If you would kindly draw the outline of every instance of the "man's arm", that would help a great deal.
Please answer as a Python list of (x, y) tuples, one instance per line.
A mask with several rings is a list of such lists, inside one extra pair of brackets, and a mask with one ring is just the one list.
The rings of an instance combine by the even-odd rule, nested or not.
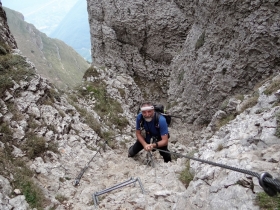
[[(166, 134), (160, 137), (163, 138), (161, 140), (157, 142), (158, 146), (158, 147), (162, 147), (167, 145), (168, 143), (168, 134)], [(153, 144), (155, 148), (156, 146), (155, 142), (154, 144)]]
[(153, 148), (162, 147), (168, 145), (168, 133), (169, 133), (167, 124), (165, 118), (162, 116), (160, 116), (159, 120), (159, 124), (161, 136), (161, 140), (155, 143), (149, 145), (151, 146), (147, 149), (152, 150)]
[(136, 130), (136, 134), (137, 140), (141, 143), (145, 150), (149, 150), (149, 144), (147, 144), (145, 140), (141, 134), (141, 130)]
[(166, 146), (168, 143), (168, 134), (161, 136), (162, 139), (159, 141), (155, 143), (151, 144), (147, 144), (146, 146), (145, 148), (144, 146), (145, 150), (150, 151), (155, 148)]
[(146, 150), (147, 145), (148, 145), (145, 140), (143, 136), (141, 134), (141, 129), (140, 124), (141, 118), (143, 121), (143, 116), (142, 118), (141, 114), (139, 114), (136, 119), (136, 136), (137, 140), (141, 143), (144, 149)]
[(148, 150), (152, 150), (154, 148), (162, 147), (167, 145), (168, 143), (168, 134), (161, 136), (162, 139), (159, 141), (155, 143), (151, 144), (150, 145), (148, 148)]

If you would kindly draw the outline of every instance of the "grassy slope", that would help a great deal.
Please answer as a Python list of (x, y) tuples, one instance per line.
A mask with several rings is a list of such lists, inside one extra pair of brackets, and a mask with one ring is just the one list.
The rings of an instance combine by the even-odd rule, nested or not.
[(19, 48), (24, 56), (28, 57), (30, 61), (34, 63), (38, 71), (38, 73), (49, 79), (53, 83), (61, 88), (68, 86), (72, 87), (76, 85), (81, 82), (84, 72), (88, 69), (89, 65), (74, 49), (67, 45), (63, 42), (57, 39), (53, 39), (46, 36), (46, 34), (42, 33), (35, 28), (32, 24), (27, 23), (23, 20), (23, 16), (19, 13), (8, 8), (4, 8), (7, 14), (8, 22), (11, 31), (15, 38)]

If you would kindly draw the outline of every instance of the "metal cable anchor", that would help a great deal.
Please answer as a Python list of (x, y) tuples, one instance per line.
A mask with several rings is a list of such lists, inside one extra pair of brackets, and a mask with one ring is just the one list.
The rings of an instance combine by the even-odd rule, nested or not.
[(140, 178), (135, 178), (135, 179), (131, 177), (130, 179), (126, 181), (119, 184), (117, 184), (111, 187), (98, 192), (95, 192), (92, 197), (93, 197), (93, 199), (95, 207), (97, 207), (98, 203), (99, 203), (98, 196), (120, 188), (130, 184), (134, 183), (138, 181), (143, 194), (145, 193), (143, 186), (141, 182)]

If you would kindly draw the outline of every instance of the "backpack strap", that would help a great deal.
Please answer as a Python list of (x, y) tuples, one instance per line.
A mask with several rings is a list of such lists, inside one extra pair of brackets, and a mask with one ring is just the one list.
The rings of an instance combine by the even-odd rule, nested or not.
[(144, 128), (144, 118), (142, 114), (141, 113), (140, 125), (140, 129), (143, 130)]
[[(155, 120), (155, 126), (158, 131), (158, 133), (160, 133), (160, 129), (159, 122), (160, 115), (163, 115), (159, 112), (155, 112), (156, 117)], [(168, 138), (170, 138), (170, 134), (168, 132)], [(161, 136), (158, 137), (161, 138)]]
[(159, 118), (161, 114), (159, 112), (155, 112), (155, 126), (159, 131)]

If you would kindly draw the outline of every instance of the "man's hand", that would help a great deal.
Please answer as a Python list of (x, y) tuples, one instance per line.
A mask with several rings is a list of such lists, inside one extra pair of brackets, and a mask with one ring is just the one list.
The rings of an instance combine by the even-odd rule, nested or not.
[(145, 145), (144, 149), (147, 151), (151, 151), (153, 148), (153, 144), (148, 144), (146, 145)]

